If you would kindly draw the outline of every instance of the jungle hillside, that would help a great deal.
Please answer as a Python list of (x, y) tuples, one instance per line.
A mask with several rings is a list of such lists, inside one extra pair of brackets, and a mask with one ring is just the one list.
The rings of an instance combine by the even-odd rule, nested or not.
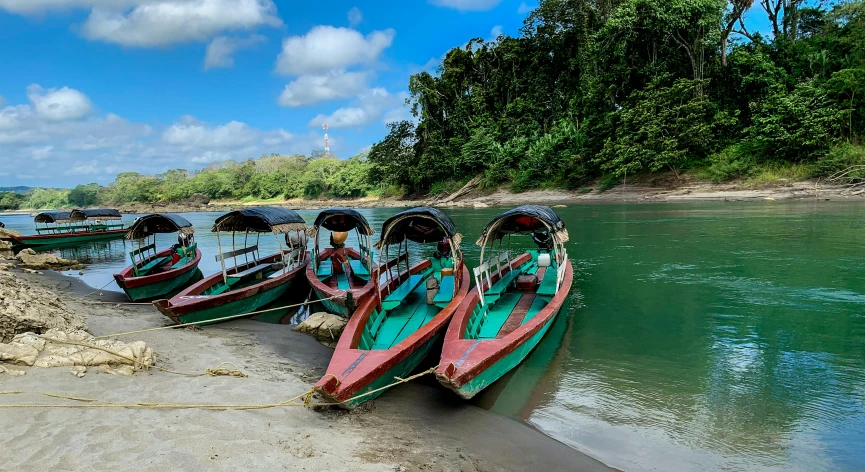
[[(480, 174), (482, 188), (507, 188), (515, 192), (539, 188), (579, 189), (595, 181), (602, 190), (629, 177), (662, 172), (720, 182), (738, 179), (758, 181), (827, 177), (847, 169), (852, 177), (865, 177), (865, 35), (865, 0), (832, 2), (796, 0), (543, 0), (527, 17), (518, 37), (500, 36), (491, 42), (478, 38), (447, 52), (437, 70), (411, 75), (408, 85), (413, 120), (389, 123), (389, 133), (363, 155), (341, 160), (332, 155), (286, 156), (277, 153), (241, 162), (220, 162), (195, 172), (178, 169), (156, 175), (120, 173), (112, 184), (0, 193), (0, 209), (42, 208), (182, 201), (197, 193), (216, 199), (347, 198), (449, 193)], [(749, 19), (761, 17), (768, 31), (748, 29)]]

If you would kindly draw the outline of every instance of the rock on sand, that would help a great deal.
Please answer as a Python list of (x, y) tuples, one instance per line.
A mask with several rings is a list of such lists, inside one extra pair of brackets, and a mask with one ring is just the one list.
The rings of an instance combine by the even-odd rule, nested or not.
[(76, 260), (69, 260), (50, 253), (37, 253), (30, 247), (19, 252), (16, 258), (21, 261), (23, 267), (34, 269), (79, 269), (84, 267)]
[(8, 272), (0, 272), (0, 342), (9, 342), (14, 336), (27, 332), (43, 333), (53, 328), (58, 328), (64, 330), (77, 330), (86, 328), (85, 320), (80, 316), (70, 313), (64, 303), (53, 292), (28, 284), (22, 279)]
[(339, 338), (347, 324), (347, 320), (339, 316), (325, 312), (318, 312), (311, 315), (305, 320), (292, 329), (314, 336), (321, 343), (329, 346), (333, 346)]

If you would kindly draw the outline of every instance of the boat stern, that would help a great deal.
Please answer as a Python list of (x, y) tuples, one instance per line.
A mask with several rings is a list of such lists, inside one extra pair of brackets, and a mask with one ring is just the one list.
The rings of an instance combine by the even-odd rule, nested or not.
[(161, 313), (169, 318), (177, 324), (180, 324), (179, 316), (172, 309), (173, 305), (171, 304), (170, 300), (164, 299), (160, 299), (152, 302), (152, 303)]

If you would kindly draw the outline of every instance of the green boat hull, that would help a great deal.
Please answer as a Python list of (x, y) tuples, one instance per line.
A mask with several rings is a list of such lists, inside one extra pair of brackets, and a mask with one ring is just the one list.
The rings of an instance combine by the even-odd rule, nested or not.
[(543, 325), (540, 330), (523, 343), (485, 370), (455, 391), (464, 398), (469, 399), (502, 377), (522, 362), (528, 355), (540, 342), (555, 321), (559, 313), (558, 312), (553, 316)]
[(372, 400), (384, 393), (387, 389), (380, 390), (374, 393), (360, 397), (358, 396), (386, 386), (395, 382), (397, 377), (404, 378), (412, 373), (423, 361), (427, 356), (432, 348), (443, 335), (443, 333), (438, 333), (404, 359), (375, 380), (352, 396), (353, 400), (346, 401), (341, 405), (348, 409), (354, 408), (365, 402)]
[(199, 323), (202, 325), (210, 324), (209, 321), (231, 316), (252, 312), (272, 303), (283, 296), (293, 284), (294, 278), (284, 283), (277, 285), (272, 288), (248, 297), (182, 315), (178, 315), (178, 321), (181, 323)]
[(202, 272), (197, 267), (195, 270), (184, 273), (177, 277), (155, 283), (137, 287), (123, 289), (130, 300), (134, 302), (152, 300), (163, 298), (169, 298), (193, 283), (202, 280), (203, 276)]
[(119, 239), (123, 239), (127, 233), (125, 232), (101, 233), (79, 233), (75, 235), (62, 236), (40, 239), (11, 240), (14, 252), (29, 248), (35, 251), (44, 251), (54, 249), (60, 247), (66, 247), (78, 245), (96, 241), (103, 241)]

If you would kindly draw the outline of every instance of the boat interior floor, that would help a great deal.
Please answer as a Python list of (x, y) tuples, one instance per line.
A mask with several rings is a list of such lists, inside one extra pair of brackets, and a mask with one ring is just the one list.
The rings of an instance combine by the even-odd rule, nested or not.
[[(468, 323), (466, 334), (466, 339), (498, 339), (503, 338), (529, 321), (543, 309), (549, 302), (551, 298), (547, 293), (552, 279), (552, 289), (554, 295), (555, 285), (555, 267), (538, 268), (535, 256), (532, 260), (508, 273), (498, 282), (485, 292), (486, 305), (478, 303), (475, 307)], [(520, 275), (528, 275), (537, 277), (537, 284), (531, 290), (519, 290), (516, 282)]]
[[(435, 305), (426, 304), (426, 287), (424, 283), (418, 283), (412, 291), (407, 294), (397, 306), (379, 316), (385, 316), (375, 334), (372, 349), (389, 349), (400, 342), (423, 326), (438, 314), (441, 309)], [(427, 277), (422, 277), (423, 281)]]

